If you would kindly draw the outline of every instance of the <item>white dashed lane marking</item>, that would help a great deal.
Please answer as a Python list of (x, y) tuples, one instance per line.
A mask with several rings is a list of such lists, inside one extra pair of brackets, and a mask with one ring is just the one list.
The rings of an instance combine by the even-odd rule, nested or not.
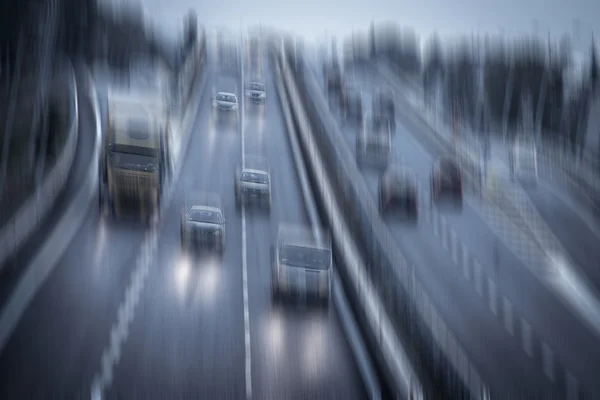
[(507, 331), (510, 335), (514, 335), (514, 320), (513, 307), (511, 302), (505, 297), (503, 297), (504, 326)]
[(569, 400), (574, 400), (579, 398), (579, 387), (578, 383), (576, 379), (570, 371), (566, 370), (565, 372), (567, 398)]
[(498, 300), (497, 287), (495, 283), (492, 279), (488, 278), (487, 281), (488, 281), (489, 303), (489, 307), (492, 312), (495, 316), (498, 314)]
[(553, 353), (548, 344), (543, 341), (541, 346), (542, 352), (543, 373), (552, 381), (554, 381), (554, 357)]
[(525, 319), (521, 318), (522, 343), (522, 347), (525, 352), (529, 357), (533, 357), (533, 340), (532, 335), (533, 335), (531, 326)]
[(481, 263), (477, 260), (474, 260), (473, 265), (473, 276), (476, 292), (481, 296), (483, 296), (483, 274), (482, 267)]
[(125, 297), (118, 310), (118, 316), (117, 323), (111, 328), (109, 347), (104, 350), (101, 360), (101, 372), (93, 380), (91, 392), (92, 399), (101, 399), (104, 391), (112, 384), (114, 367), (120, 360), (122, 344), (127, 340), (130, 325), (134, 318), (136, 309), (149, 272), (149, 268), (156, 254), (158, 239), (158, 232), (153, 228), (143, 242), (140, 252), (136, 261), (136, 266), (132, 273), (131, 283), (126, 292)]
[(456, 233), (457, 232), (452, 229), (450, 231), (450, 244), (452, 259), (455, 264), (458, 265), (459, 261), (459, 241)]

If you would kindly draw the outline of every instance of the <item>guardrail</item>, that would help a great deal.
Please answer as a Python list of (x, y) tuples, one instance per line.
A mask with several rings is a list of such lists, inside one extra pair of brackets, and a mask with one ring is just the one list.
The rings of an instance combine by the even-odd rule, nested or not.
[(71, 78), (71, 91), (70, 114), (72, 118), (69, 128), (68, 138), (59, 156), (41, 184), (11, 219), (5, 225), (0, 233), (0, 270), (6, 265), (6, 261), (18, 250), (35, 231), (41, 222), (53, 208), (56, 200), (66, 185), (75, 156), (78, 140), (78, 110), (77, 87), (73, 66), (70, 64)]
[[(488, 394), (488, 389), (453, 333), (448, 328), (415, 275), (414, 270), (400, 252), (392, 235), (379, 216), (376, 206), (364, 182), (354, 178), (360, 174), (353, 157), (334, 119), (328, 112), (328, 105), (312, 73), (305, 63), (300, 50), (294, 48), (294, 44), (287, 41), (283, 46), (285, 55), (280, 55), (282, 69), (287, 78), (286, 83), (296, 113), (301, 106), (305, 109), (305, 119), (297, 118), (298, 123), (310, 124), (314, 145), (321, 153), (322, 166), (319, 171), (312, 170), (313, 179), (318, 179), (318, 174), (326, 174), (332, 187), (339, 210), (344, 210), (345, 223), (360, 252), (369, 263), (363, 266), (364, 281), (356, 280), (349, 265), (339, 265), (342, 278), (349, 288), (348, 294), (357, 314), (358, 319), (370, 334), (370, 342), (375, 344), (375, 353), (392, 387), (401, 389), (402, 376), (395, 375), (398, 371), (392, 362), (398, 355), (393, 353), (396, 349), (382, 346), (382, 332), (374, 327), (387, 317), (395, 338), (403, 343), (421, 381), (424, 397), (429, 398), (481, 398)], [(372, 316), (367, 305), (375, 300), (384, 306), (384, 316)], [(335, 247), (337, 253), (343, 253), (350, 250), (342, 243)], [(367, 283), (372, 283), (373, 290), (368, 289)], [(308, 160), (315, 156), (304, 154)]]
[(338, 266), (343, 265), (350, 278), (353, 292), (363, 293), (360, 305), (364, 311), (360, 319), (363, 327), (368, 327), (369, 339), (372, 348), (378, 348), (377, 357), (380, 363), (385, 362), (386, 371), (395, 393), (406, 398), (422, 398), (422, 386), (400, 342), (396, 336), (385, 310), (378, 297), (373, 295), (375, 290), (365, 272), (365, 264), (357, 250), (335, 197), (330, 180), (324, 173), (325, 169), (308, 119), (298, 94), (298, 90), (282, 58), (275, 58), (278, 92), (280, 97), (286, 123), (291, 127), (290, 134), (297, 135), (304, 158), (307, 162), (309, 174), (320, 198), (319, 209), (326, 219), (333, 233), (334, 251)]

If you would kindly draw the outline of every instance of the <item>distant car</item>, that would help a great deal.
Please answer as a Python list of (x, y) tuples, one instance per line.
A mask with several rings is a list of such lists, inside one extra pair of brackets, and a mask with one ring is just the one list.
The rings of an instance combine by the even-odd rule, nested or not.
[(356, 151), (357, 163), (359, 167), (365, 165), (374, 165), (378, 167), (387, 167), (392, 154), (391, 128), (388, 121), (381, 121), (372, 117), (372, 116), (368, 115), (363, 118), (357, 138), (356, 145)]
[(239, 166), (236, 170), (235, 181), (235, 190), (236, 204), (239, 208), (242, 203), (249, 204), (255, 204), (270, 209), (271, 205), (271, 188), (270, 173), (267, 166), (254, 168), (243, 167)]
[(304, 297), (308, 300), (317, 299), (325, 303), (329, 301), (331, 290), (333, 258), (331, 244), (329, 236), (323, 233), (320, 238), (316, 238), (314, 234), (309, 228), (292, 226), (288, 227), (280, 227), (275, 245), (271, 247), (271, 287), (274, 300), (284, 296), (291, 298)]
[(380, 179), (379, 190), (379, 206), (380, 214), (383, 215), (396, 211), (400, 211), (406, 214), (410, 218), (414, 220), (418, 219), (418, 187), (415, 175), (411, 170), (397, 166), (390, 166), (382, 175)]
[(514, 146), (510, 159), (511, 169), (511, 178), (514, 182), (516, 180), (525, 185), (533, 186), (537, 185), (539, 177), (538, 175), (537, 154), (537, 148), (533, 142), (517, 142)]
[(372, 114), (383, 120), (384, 119), (389, 121), (392, 133), (395, 133), (396, 129), (396, 122), (395, 117), (396, 109), (395, 104), (394, 93), (388, 88), (380, 88), (374, 93), (372, 103)]
[(352, 84), (346, 83), (342, 98), (342, 108), (345, 115), (347, 119), (351, 119), (360, 122), (363, 118), (363, 102), (362, 93), (359, 88)]
[(225, 120), (227, 119), (232, 120), (237, 123), (238, 119), (238, 113), (239, 105), (238, 100), (236, 95), (232, 93), (223, 92), (219, 92), (214, 98), (212, 104), (216, 119), (219, 120)]
[(431, 180), (431, 194), (432, 204), (437, 202), (443, 197), (448, 197), (462, 206), (463, 192), (462, 174), (459, 162), (453, 158), (445, 157), (437, 160), (433, 167), (430, 180)]
[(251, 82), (246, 85), (245, 95), (249, 102), (260, 104), (264, 104), (266, 100), (267, 93), (264, 84), (257, 82)]
[(197, 202), (193, 201), (185, 205), (182, 210), (181, 217), (180, 232), (182, 248), (187, 249), (209, 248), (217, 251), (218, 253), (223, 254), (225, 250), (226, 236), (225, 220), (219, 195), (206, 195), (204, 196), (199, 196)]
[(325, 73), (327, 88), (331, 100), (331, 96), (339, 96), (343, 89), (343, 78), (341, 70), (338, 64), (333, 64), (325, 66)]

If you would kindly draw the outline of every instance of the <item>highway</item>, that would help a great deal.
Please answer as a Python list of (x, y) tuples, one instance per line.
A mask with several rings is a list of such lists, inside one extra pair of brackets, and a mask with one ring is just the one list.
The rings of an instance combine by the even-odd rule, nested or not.
[[(304, 306), (272, 307), (270, 293), (269, 247), (280, 222), (306, 224), (308, 220), (302, 198), (271, 71), (264, 56), (264, 76), (269, 94), (264, 118), (251, 111), (247, 112), (243, 133), (224, 126), (216, 126), (211, 117), (211, 97), (217, 91), (241, 92), (240, 77), (221, 75), (218, 67), (210, 60), (206, 72), (206, 84), (178, 180), (174, 185), (172, 201), (166, 208), (163, 220), (155, 230), (128, 222), (111, 221), (99, 215), (97, 207), (92, 207), (75, 239), (23, 315), (0, 356), (0, 384), (4, 398), (35, 398), (44, 395), (86, 397), (96, 377), (104, 379), (105, 394), (110, 398), (189, 397), (228, 399), (244, 398), (250, 386), (253, 398), (319, 398), (360, 399), (366, 397), (360, 377), (333, 303), (328, 312)], [(222, 196), (227, 224), (227, 247), (222, 263), (207, 257), (191, 258), (181, 255), (179, 238), (179, 213), (184, 194), (193, 189), (211, 190)], [(244, 221), (235, 207), (233, 189), (235, 165), (241, 161), (242, 141), (247, 155), (262, 154), (270, 161), (272, 171), (273, 205), (270, 216), (247, 208)], [(128, 324), (121, 325), (123, 305), (129, 303), (133, 290), (137, 293), (135, 305), (127, 309)], [(88, 108), (80, 128), (91, 132), (93, 116)], [(247, 302), (243, 300), (244, 284), (247, 290)], [(245, 344), (245, 335), (249, 335), (249, 351)], [(245, 311), (250, 325), (245, 327)], [(140, 279), (139, 270), (147, 271)], [(250, 371), (250, 385), (245, 375)], [(244, 267), (248, 277), (244, 283)]]
[[(560, 301), (543, 287), (539, 282), (497, 237), (479, 214), (480, 202), (478, 195), (467, 191), (462, 213), (443, 208), (430, 208), (429, 193), (429, 177), (434, 160), (439, 154), (440, 149), (423, 135), (418, 134), (420, 127), (407, 117), (409, 111), (399, 110), (397, 116), (397, 130), (393, 138), (393, 153), (394, 163), (405, 165), (415, 172), (420, 188), (420, 213), (418, 226), (391, 218), (386, 222), (408, 260), (415, 265), (417, 274), (458, 340), (478, 367), (484, 378), (493, 388), (504, 388), (507, 394), (523, 393), (527, 391), (553, 390), (553, 382), (562, 387), (582, 386), (597, 389), (592, 367), (600, 360), (596, 337), (582, 325)], [(352, 71), (346, 71), (347, 78), (363, 89), (365, 104), (370, 107), (370, 94), (376, 87), (390, 85), (375, 73), (358, 66)], [(357, 128), (355, 123), (342, 121), (340, 116), (339, 122), (350, 148), (354, 153)], [(362, 177), (375, 196), (380, 173), (365, 167)], [(338, 107), (334, 107), (333, 114), (342, 115)], [(498, 255), (498, 264), (494, 259), (494, 246)]]

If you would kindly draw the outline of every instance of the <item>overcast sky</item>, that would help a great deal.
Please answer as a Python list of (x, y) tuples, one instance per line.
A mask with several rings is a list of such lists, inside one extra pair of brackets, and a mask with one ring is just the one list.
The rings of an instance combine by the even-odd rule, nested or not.
[(206, 27), (228, 26), (235, 30), (240, 26), (261, 22), (294, 31), (310, 39), (320, 39), (325, 37), (325, 32), (343, 34), (355, 29), (366, 29), (371, 20), (380, 21), (393, 20), (413, 27), (422, 38), (436, 31), (445, 36), (469, 34), (473, 31), (496, 33), (504, 32), (508, 34), (531, 33), (536, 29), (541, 36), (547, 36), (548, 30), (555, 37), (565, 33), (574, 34), (577, 25), (587, 47), (593, 30), (597, 36), (600, 31), (600, 0), (505, 0), (501, 1), (485, 0), (371, 0), (347, 1), (299, 0), (255, 0), (251, 1), (229, 0), (213, 1), (201, 0), (140, 0), (149, 16), (158, 24), (172, 31), (181, 29), (183, 16), (190, 8), (196, 9), (200, 20)]

